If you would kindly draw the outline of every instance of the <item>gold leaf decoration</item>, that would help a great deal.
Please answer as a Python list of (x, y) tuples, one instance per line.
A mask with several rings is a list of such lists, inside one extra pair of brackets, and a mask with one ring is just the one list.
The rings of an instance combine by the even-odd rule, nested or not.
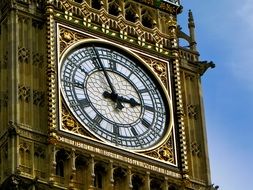
[(174, 150), (175, 150), (173, 142), (173, 137), (172, 133), (171, 133), (167, 141), (160, 147), (154, 150), (147, 153), (145, 154), (147, 155), (157, 159), (165, 161), (171, 163), (175, 164), (175, 155)]
[(62, 103), (62, 128), (67, 131), (74, 133), (78, 135), (84, 136), (88, 136), (91, 137), (91, 135), (85, 130), (83, 126), (80, 125), (68, 111), (65, 107), (64, 103), (63, 105)]

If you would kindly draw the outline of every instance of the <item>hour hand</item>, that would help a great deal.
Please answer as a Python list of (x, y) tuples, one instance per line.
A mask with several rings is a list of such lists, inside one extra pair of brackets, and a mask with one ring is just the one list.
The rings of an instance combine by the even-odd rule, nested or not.
[(125, 103), (129, 103), (131, 107), (140, 106), (141, 104), (136, 101), (136, 100), (132, 98), (128, 99), (122, 96), (120, 96), (119, 95), (118, 100)]
[(124, 107), (121, 102), (120, 102), (118, 98), (118, 94), (111, 92), (113, 93), (109, 93), (108, 91), (105, 91), (103, 94), (104, 97), (107, 98), (111, 99), (113, 102), (116, 102), (116, 107), (117, 109), (122, 110)]
[(110, 93), (107, 91), (106, 90), (103, 94), (104, 97), (106, 98), (110, 98), (112, 101), (117, 102), (117, 106), (115, 106), (121, 110), (121, 109), (125, 107), (121, 104), (121, 102), (128, 103), (129, 103), (131, 107), (136, 107), (134, 106), (142, 105), (136, 101), (136, 100), (132, 98), (128, 99), (122, 96), (118, 96), (117, 94)]

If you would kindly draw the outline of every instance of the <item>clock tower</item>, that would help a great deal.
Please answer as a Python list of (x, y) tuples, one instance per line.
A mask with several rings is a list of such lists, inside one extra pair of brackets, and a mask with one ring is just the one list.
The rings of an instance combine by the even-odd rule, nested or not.
[[(179, 0), (139, 0), (133, 1), (105, 0), (2, 0), (0, 4), (0, 152), (0, 190), (45, 190), (49, 189), (94, 190), (209, 190), (214, 189), (211, 184), (201, 87), (201, 77), (209, 67), (215, 67), (212, 62), (200, 61), (196, 45), (194, 20), (190, 10), (189, 15), (189, 35), (183, 32), (178, 25), (177, 16), (183, 10)], [(188, 44), (185, 48), (179, 45), (181, 40), (185, 40)]]

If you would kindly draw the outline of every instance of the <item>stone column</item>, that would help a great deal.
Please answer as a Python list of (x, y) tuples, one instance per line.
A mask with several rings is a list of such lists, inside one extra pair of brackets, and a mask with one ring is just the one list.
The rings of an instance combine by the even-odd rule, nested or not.
[(53, 185), (55, 181), (55, 176), (54, 178), (56, 171), (56, 155), (57, 151), (55, 145), (51, 144), (49, 146), (50, 157), (49, 160), (50, 165), (49, 163), (49, 182), (52, 186)]
[(88, 174), (87, 179), (88, 177), (87, 182), (88, 190), (93, 190), (94, 188), (95, 173), (94, 169), (95, 171), (95, 168), (94, 155), (92, 154), (90, 159), (88, 163)]
[(144, 181), (145, 185), (144, 183), (145, 189), (146, 190), (151, 190), (150, 187), (150, 172), (146, 172), (145, 179), (145, 183)]
[(168, 177), (165, 177), (164, 182), (162, 188), (162, 190), (168, 190), (169, 187), (168, 182)]
[(107, 170), (106, 178), (105, 187), (106, 190), (113, 190), (114, 188), (114, 179), (113, 172), (114, 174), (113, 161), (111, 160), (110, 159), (109, 164)]
[(76, 156), (74, 147), (71, 151), (71, 158), (70, 156), (71, 164), (71, 171), (70, 180), (69, 187), (71, 188), (75, 188), (75, 183), (76, 179), (75, 181), (76, 177), (75, 179), (76, 173), (76, 166), (75, 164)]
[(129, 189), (130, 190), (133, 188), (132, 181), (132, 175), (133, 177), (132, 173), (131, 169), (132, 169), (130, 165), (127, 170), (127, 182)]

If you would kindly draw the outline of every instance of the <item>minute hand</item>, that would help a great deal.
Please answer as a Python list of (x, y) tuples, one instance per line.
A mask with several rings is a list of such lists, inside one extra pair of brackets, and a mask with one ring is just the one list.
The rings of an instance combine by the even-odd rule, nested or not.
[(100, 58), (96, 48), (95, 48), (93, 44), (93, 49), (96, 55), (99, 65), (101, 68), (104, 74), (109, 85), (112, 92), (112, 94), (116, 94), (116, 92), (113, 85), (112, 84), (107, 72), (106, 71)]
[(136, 100), (132, 98), (128, 99), (122, 96), (119, 96), (118, 99), (121, 103), (122, 102), (128, 103), (132, 106), (130, 107), (140, 106), (141, 104), (137, 102), (136, 101)]

